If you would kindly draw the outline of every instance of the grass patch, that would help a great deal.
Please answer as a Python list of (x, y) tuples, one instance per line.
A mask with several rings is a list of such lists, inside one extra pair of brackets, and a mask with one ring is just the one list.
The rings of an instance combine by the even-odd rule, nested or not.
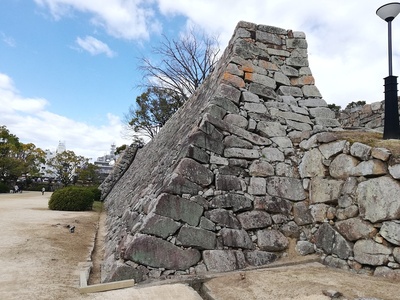
[(359, 142), (368, 145), (372, 147), (383, 148), (389, 149), (394, 157), (400, 157), (400, 140), (393, 140), (395, 139), (385, 140), (383, 138), (383, 133), (373, 132), (351, 131), (339, 131), (335, 133), (339, 139), (343, 139), (348, 141), (352, 144), (355, 142)]
[(99, 201), (94, 201), (92, 208), (92, 210), (96, 211), (97, 212), (101, 213), (103, 209), (103, 202)]

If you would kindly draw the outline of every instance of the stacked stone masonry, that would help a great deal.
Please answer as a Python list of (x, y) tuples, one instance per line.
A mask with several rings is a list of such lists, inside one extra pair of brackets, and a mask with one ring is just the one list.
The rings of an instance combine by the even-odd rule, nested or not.
[(105, 200), (107, 215), (107, 234), (102, 276), (103, 282), (133, 278), (138, 282), (151, 278), (164, 278), (172, 276), (227, 271), (268, 264), (284, 256), (294, 241), (299, 255), (320, 253), (325, 263), (331, 266), (394, 276), (400, 272), (400, 203), (396, 197), (400, 192), (400, 166), (388, 150), (337, 139), (334, 132), (340, 129), (340, 124), (319, 93), (308, 65), (307, 44), (304, 33), (240, 21), (228, 46), (214, 71), (191, 98), (172, 117), (152, 141), (136, 152), (135, 158), (109, 191)]

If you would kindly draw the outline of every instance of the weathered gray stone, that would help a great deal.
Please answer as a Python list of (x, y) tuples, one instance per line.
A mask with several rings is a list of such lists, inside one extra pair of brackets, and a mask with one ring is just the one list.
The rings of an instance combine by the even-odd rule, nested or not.
[(226, 98), (234, 103), (238, 104), (241, 94), (240, 90), (232, 86), (224, 84), (220, 84), (216, 92), (216, 95), (223, 98)]
[(293, 148), (293, 146), (292, 142), (289, 138), (285, 137), (272, 137), (271, 140), (274, 143), (278, 146), (278, 148), (282, 149), (289, 148)]
[(279, 111), (276, 114), (276, 116), (281, 117), (285, 119), (303, 123), (312, 124), (312, 122), (309, 117), (304, 115), (291, 112)]
[(354, 175), (354, 170), (359, 162), (357, 159), (352, 156), (344, 154), (339, 154), (331, 163), (329, 167), (329, 171), (330, 175), (334, 178), (343, 179), (345, 179), (351, 175)]
[(186, 157), (191, 158), (201, 163), (209, 163), (210, 156), (203, 150), (199, 148), (192, 145), (189, 145), (188, 149), (187, 147)]
[(324, 118), (316, 117), (315, 120), (315, 125), (318, 125), (324, 127), (331, 127), (335, 128), (336, 127), (340, 127), (341, 125), (337, 119), (328, 118)]
[(300, 201), (305, 199), (306, 195), (303, 188), (301, 180), (295, 178), (281, 177), (273, 176), (268, 178), (267, 179), (267, 191), (269, 195), (283, 198), (294, 201)]
[(270, 99), (276, 99), (276, 95), (277, 96), (273, 88), (268, 87), (254, 82), (251, 82), (249, 86), (249, 91), (263, 98)]
[(203, 213), (203, 207), (196, 203), (182, 198), (178, 196), (167, 194), (161, 194), (157, 199), (154, 208), (153, 212), (159, 215), (171, 218), (178, 221), (183, 221), (193, 226), (197, 226), (201, 217)]
[(214, 249), (216, 244), (216, 236), (213, 232), (199, 228), (185, 225), (180, 230), (178, 234), (177, 238), (182, 245), (186, 247), (194, 247), (202, 249)]
[(183, 176), (176, 173), (172, 173), (171, 175), (164, 180), (164, 186), (162, 190), (163, 193), (167, 193), (179, 195), (184, 194), (192, 194), (192, 195), (196, 194), (203, 189), (202, 188), (201, 186), (195, 183), (194, 183)]
[(227, 166), (228, 164), (229, 166), (229, 162), (227, 158), (213, 155), (211, 155), (209, 161), (210, 164), (223, 165)]
[(320, 226), (315, 234), (315, 243), (317, 247), (321, 249), (327, 254), (333, 254), (337, 255), (340, 259), (346, 259), (353, 255), (352, 245), (346, 241), (344, 237), (340, 234), (333, 228), (327, 223), (325, 223)]
[(237, 215), (237, 218), (241, 224), (242, 228), (246, 230), (257, 229), (267, 227), (271, 225), (272, 225), (272, 220), (270, 214), (264, 211), (259, 211), (255, 210), (253, 211), (245, 212)]
[[(290, 164), (288, 164), (280, 162), (280, 163), (277, 164), (275, 168), (275, 173), (276, 176), (285, 177), (290, 177), (299, 178), (299, 172), (298, 168)], [(274, 175), (274, 174), (271, 174), (271, 176)]]
[(301, 89), (299, 87), (289, 86), (280, 86), (278, 89), (277, 93), (278, 95), (287, 96), (299, 97), (303, 97), (303, 93)]
[(340, 192), (343, 185), (343, 181), (339, 180), (333, 180), (316, 177), (311, 179), (310, 192), (310, 203), (332, 203), (337, 201), (340, 195)]
[(189, 143), (193, 144), (195, 146), (209, 150), (218, 154), (222, 155), (224, 147), (222, 141), (215, 139), (201, 131), (198, 131), (189, 137)]
[(267, 109), (265, 105), (261, 103), (253, 103), (247, 102), (249, 103), (245, 103), (244, 108), (247, 111), (251, 113), (256, 113), (263, 114), (267, 112)]
[(284, 161), (285, 158), (284, 155), (279, 149), (275, 148), (266, 148), (262, 149), (262, 158), (269, 162)]
[(371, 152), (371, 156), (377, 159), (379, 159), (383, 161), (387, 161), (389, 158), (391, 154), (391, 153), (388, 149), (384, 148), (372, 148)]
[(290, 215), (293, 206), (291, 202), (287, 200), (278, 197), (274, 197), (267, 196), (263, 197), (255, 197), (254, 200), (254, 209), (263, 209), (270, 213), (278, 213), (286, 215)]
[(370, 238), (376, 234), (377, 230), (369, 223), (364, 221), (359, 218), (353, 218), (342, 221), (338, 221), (335, 225), (339, 233), (343, 235), (347, 240), (351, 241), (355, 241), (361, 239), (365, 239)]
[(210, 220), (204, 217), (201, 217), (199, 227), (205, 229), (205, 230), (214, 231), (215, 229), (215, 224)]
[(391, 221), (389, 222), (383, 222), (382, 226), (379, 232), (381, 236), (391, 243), (395, 245), (400, 246), (400, 221)]
[(260, 157), (259, 151), (254, 149), (233, 148), (232, 148), (226, 148), (224, 151), (224, 156), (230, 158), (232, 157), (239, 158), (256, 159)]
[(248, 249), (252, 249), (253, 247), (252, 241), (250, 237), (246, 231), (242, 229), (238, 229), (222, 228), (220, 232), (223, 241), (223, 245), (229, 247)]
[(310, 108), (310, 114), (312, 117), (319, 118), (334, 119), (335, 117), (335, 113), (330, 109), (326, 107), (318, 107), (314, 108)]
[(192, 182), (204, 187), (207, 186), (213, 182), (214, 176), (213, 172), (201, 164), (192, 159), (187, 158), (183, 158), (179, 163), (175, 170), (176, 173), (183, 176)]
[(312, 128), (309, 124), (305, 123), (297, 122), (291, 120), (287, 120), (286, 122), (288, 126), (289, 127), (294, 129), (297, 130), (305, 132), (313, 130), (312, 129)]
[[(285, 60), (286, 65), (296, 67), (305, 67), (309, 65), (308, 59), (307, 58), (297, 57), (290, 57)], [(306, 97), (321, 97), (320, 93), (319, 96), (314, 93), (310, 93), (310, 95), (307, 95), (305, 94)]]
[(245, 102), (249, 102), (258, 103), (260, 102), (260, 98), (255, 94), (247, 91), (243, 91), (245, 92), (242, 92), (242, 100)]
[(223, 209), (213, 209), (215, 210), (207, 211), (205, 213), (205, 217), (212, 221), (213, 222), (221, 226), (223, 226), (236, 229), (240, 228), (240, 224), (236, 217), (233, 214), (233, 213), (227, 210)]
[(276, 81), (272, 78), (265, 75), (263, 75), (255, 73), (246, 73), (245, 75), (245, 79), (254, 83), (256, 83), (266, 87), (270, 88), (274, 90), (276, 87)]
[(235, 114), (237, 114), (239, 113), (239, 109), (237, 105), (233, 102), (227, 99), (228, 98), (218, 97), (214, 97), (210, 102), (210, 104), (214, 104), (224, 109), (228, 112)]
[(266, 182), (265, 178), (259, 177), (251, 177), (250, 179), (250, 183), (248, 187), (248, 193), (254, 195), (265, 195), (266, 193)]
[(297, 252), (298, 253), (303, 256), (311, 254), (315, 252), (314, 245), (314, 244), (308, 241), (298, 241), (295, 248)]
[(327, 214), (329, 206), (325, 204), (317, 204), (313, 205), (310, 205), (310, 212), (314, 222), (321, 223), (325, 222), (327, 219)]
[(245, 257), (242, 251), (230, 250), (204, 250), (203, 253), (203, 259), (208, 271), (213, 272), (226, 272), (244, 268), (246, 265)]
[[(300, 114), (307, 115), (309, 115), (309, 111), (306, 108), (297, 106), (297, 102), (296, 105), (292, 105), (290, 106), (293, 112)], [(281, 96), (284, 97), (291, 97), (289, 96)]]
[(250, 165), (249, 170), (249, 175), (252, 176), (261, 177), (265, 177), (274, 175), (274, 168), (269, 162), (261, 160), (256, 160)]
[[(248, 122), (246, 118), (242, 116), (235, 114), (227, 114), (224, 118), (223, 120), (228, 123), (232, 123), (241, 128), (247, 128), (248, 124)], [(266, 107), (262, 105), (264, 108)], [(266, 112), (266, 109), (265, 110)]]
[(136, 234), (132, 241), (126, 249), (124, 259), (133, 261), (137, 263), (157, 268), (164, 268), (174, 270), (185, 270), (194, 265), (202, 258), (199, 251), (195, 249), (182, 249), (164, 240), (152, 236), (140, 234)]
[(371, 240), (358, 240), (354, 245), (354, 259), (358, 262), (362, 264), (366, 264), (375, 266), (382, 265), (386, 264), (388, 262), (389, 256), (392, 252), (390, 248), (383, 245), (375, 242)]
[(224, 139), (224, 145), (228, 148), (239, 148), (252, 149), (253, 147), (252, 143), (251, 143), (240, 138), (236, 136), (230, 135)]
[(209, 203), (210, 207), (215, 208), (228, 208), (228, 209), (232, 208), (234, 212), (242, 211), (251, 209), (252, 207), (252, 201), (243, 195), (232, 193), (225, 193), (227, 194), (218, 195), (213, 197), (211, 201)]
[(365, 177), (371, 176), (386, 175), (388, 171), (386, 165), (380, 160), (374, 159), (372, 160), (364, 161), (360, 163), (354, 168), (352, 170), (350, 174), (353, 176), (367, 176)]
[(299, 100), (299, 106), (312, 107), (327, 107), (327, 104), (325, 100), (321, 99), (308, 99), (304, 100)]
[(282, 45), (282, 39), (280, 38), (275, 34), (257, 30), (256, 33), (256, 40), (263, 43), (278, 45)]
[(356, 142), (350, 147), (350, 154), (359, 158), (362, 160), (368, 160), (370, 156), (372, 147), (369, 146), (362, 143)]
[(257, 131), (261, 136), (268, 137), (282, 137), (286, 135), (286, 128), (278, 122), (273, 122), (259, 121), (257, 125)]
[(288, 239), (280, 232), (278, 230), (270, 229), (272, 230), (267, 229), (265, 230), (261, 230), (257, 231), (257, 243), (260, 249), (260, 250), (269, 251), (280, 251), (284, 250), (288, 247), (289, 243)]
[(400, 247), (397, 247), (393, 249), (393, 255), (396, 261), (396, 262), (400, 263)]
[(240, 177), (239, 179), (237, 176), (231, 175), (223, 175), (217, 174), (215, 183), (217, 191), (218, 190), (231, 191), (235, 191), (240, 190), (242, 189)]
[(160, 237), (165, 238), (173, 234), (179, 229), (181, 225), (179, 222), (175, 222), (173, 219), (162, 216), (152, 213), (151, 212), (144, 220), (140, 229), (141, 233), (153, 235)]
[(286, 76), (293, 77), (298, 77), (299, 75), (299, 71), (295, 68), (285, 65), (284, 64), (281, 68), (281, 70)]
[[(341, 259), (336, 257), (331, 256), (328, 256), (324, 259), (323, 263), (328, 266), (334, 268), (342, 269), (344, 270), (348, 270), (350, 269), (346, 260)], [(366, 299), (363, 298), (358, 300), (374, 300), (372, 299)]]
[[(308, 98), (317, 97), (317, 98), (322, 97), (322, 96), (319, 91), (317, 87), (313, 85), (306, 85), (302, 87), (302, 91), (305, 97), (310, 97)], [(303, 65), (306, 66), (308, 65)]]
[(246, 260), (250, 266), (260, 266), (269, 264), (273, 262), (278, 259), (278, 255), (275, 253), (263, 251), (245, 251), (244, 253)]
[(321, 152), (317, 149), (310, 149), (312, 150), (306, 152), (303, 157), (299, 166), (299, 173), (301, 178), (311, 177), (315, 177), (317, 176), (321, 177), (325, 175), (325, 171), (326, 171), (325, 167), (323, 164), (323, 158)]
[(339, 141), (332, 142), (330, 143), (326, 143), (319, 146), (319, 149), (323, 155), (325, 159), (328, 159), (332, 157), (332, 156), (342, 152), (345, 148), (346, 142), (345, 140), (341, 140)]
[(290, 79), (284, 74), (280, 72), (275, 72), (274, 77), (274, 79), (278, 84), (290, 86)]
[(291, 39), (287, 39), (286, 42), (287, 48), (293, 49), (298, 48), (303, 49), (307, 49), (308, 45), (307, 46), (307, 41), (303, 38), (295, 38)]
[(303, 225), (311, 224), (313, 221), (313, 219), (307, 203), (303, 202), (298, 202), (293, 205), (293, 214), (295, 223), (300, 226)]
[(368, 220), (374, 223), (381, 221), (399, 219), (400, 217), (400, 202), (396, 200), (400, 192), (400, 183), (393, 179), (385, 176), (386, 177), (381, 177), (372, 179), (359, 183), (356, 193), (356, 198), (359, 205), (360, 215), (366, 220)]
[(300, 227), (293, 221), (289, 221), (289, 222), (280, 226), (280, 231), (287, 237), (294, 238), (298, 239), (300, 236)]
[(389, 166), (388, 170), (389, 170), (390, 175), (395, 179), (400, 179), (400, 164), (397, 164)]

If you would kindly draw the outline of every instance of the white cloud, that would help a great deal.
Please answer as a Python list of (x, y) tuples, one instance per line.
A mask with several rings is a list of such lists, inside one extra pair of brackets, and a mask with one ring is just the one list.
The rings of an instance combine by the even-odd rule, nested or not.
[(45, 149), (55, 150), (59, 141), (65, 141), (67, 149), (74, 151), (77, 155), (81, 155), (94, 160), (98, 157), (108, 153), (112, 143), (116, 143), (116, 145), (128, 144), (131, 142), (122, 138), (121, 133), (123, 125), (119, 117), (109, 114), (107, 116), (107, 124), (98, 127), (64, 117), (46, 110), (48, 104), (48, 100), (37, 98), (27, 98), (19, 94), (12, 80), (8, 75), (0, 73), (0, 109), (1, 121), (0, 125), (4, 125), (24, 143), (33, 143), (38, 147)]
[(159, 32), (161, 27), (159, 21), (155, 19), (155, 13), (151, 6), (155, 0), (113, 0), (101, 1), (101, 5), (97, 0), (34, 0), (40, 7), (48, 8), (55, 19), (59, 19), (64, 16), (74, 15), (74, 11), (82, 12), (91, 14), (91, 22), (94, 26), (104, 28), (108, 34), (115, 37), (129, 40), (140, 39), (148, 39), (151, 32)]
[(79, 47), (88, 52), (92, 55), (98, 55), (103, 53), (107, 55), (109, 57), (113, 57), (117, 54), (111, 50), (108, 45), (97, 39), (91, 36), (87, 36), (83, 39), (79, 37), (75, 40)]
[(16, 41), (11, 37), (6, 35), (4, 32), (0, 32), (0, 35), (4, 43), (8, 45), (10, 47), (14, 47), (12, 48), (16, 47)]

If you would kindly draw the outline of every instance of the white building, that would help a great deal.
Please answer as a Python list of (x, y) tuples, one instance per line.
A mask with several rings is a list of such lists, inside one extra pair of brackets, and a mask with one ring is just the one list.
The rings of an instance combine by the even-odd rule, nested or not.
[(107, 154), (101, 157), (98, 157), (96, 161), (94, 163), (98, 168), (99, 166), (99, 173), (101, 177), (106, 177), (111, 171), (116, 161), (117, 157), (116, 153), (115, 155), (116, 149), (116, 145), (113, 143), (111, 146), (109, 154)]

